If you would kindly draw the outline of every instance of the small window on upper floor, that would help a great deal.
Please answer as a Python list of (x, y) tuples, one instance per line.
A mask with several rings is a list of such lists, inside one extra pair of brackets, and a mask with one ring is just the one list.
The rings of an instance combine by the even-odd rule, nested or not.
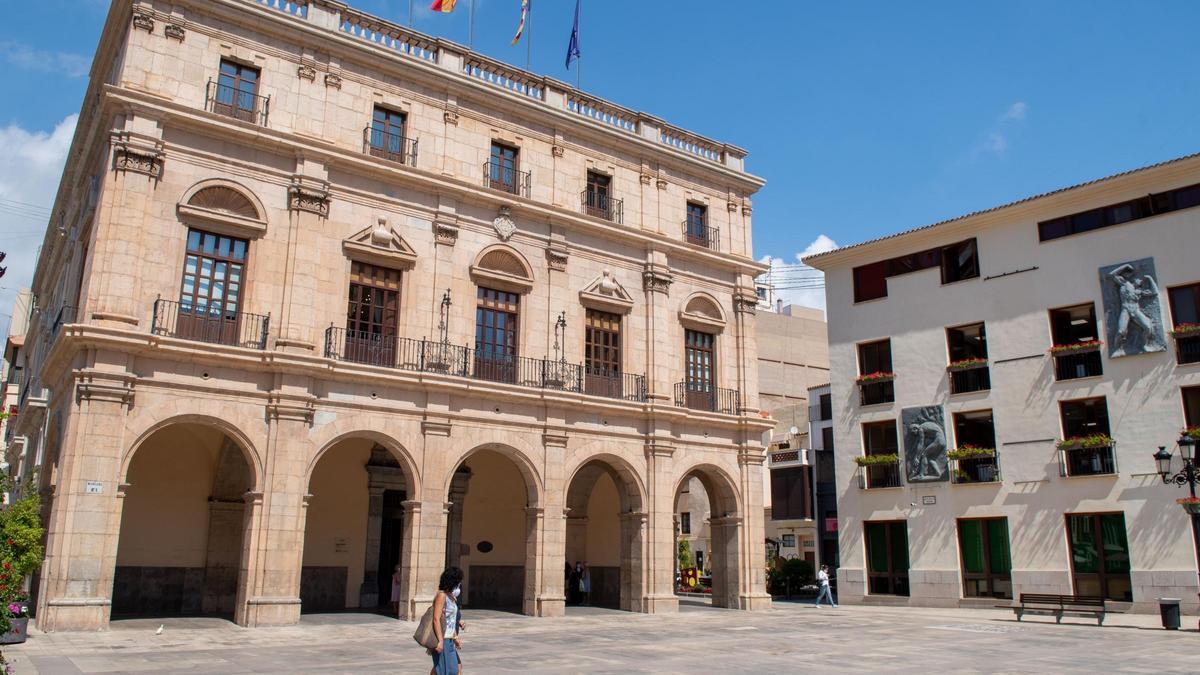
[(367, 151), (370, 155), (392, 161), (404, 163), (409, 156), (415, 151), (415, 144), (410, 148), (411, 141), (406, 138), (406, 114), (379, 106), (374, 107), (371, 125), (367, 131)]
[(941, 260), (942, 282), (944, 284), (979, 277), (979, 269), (976, 239), (971, 239), (966, 241), (945, 247), (941, 251)]
[(1038, 223), (1039, 240), (1043, 242), (1071, 235), (1108, 227), (1200, 205), (1200, 184), (1198, 184), (1141, 197), (1128, 201), (1092, 209), (1044, 221)]
[(716, 230), (709, 225), (707, 217), (707, 207), (703, 204), (692, 202), (687, 202), (687, 216), (684, 222), (684, 232), (685, 240), (689, 243), (707, 248), (716, 248)]
[(220, 63), (217, 83), (210, 82), (209, 100), (212, 112), (252, 123), (265, 123), (267, 112), (267, 100), (258, 95), (259, 78), (260, 70), (254, 67), (242, 64), (223, 58)]
[(945, 246), (916, 252), (853, 268), (853, 278), (855, 303), (888, 296), (887, 278), (941, 266), (941, 283), (946, 284), (979, 277), (978, 248), (975, 238)]
[(823, 394), (819, 396), (819, 421), (827, 421), (832, 419), (832, 415), (831, 394)]
[(529, 197), (529, 175), (520, 171), (520, 153), (519, 148), (498, 142), (493, 142), (491, 147), (490, 158), (485, 168), (485, 184), (489, 187), (513, 194), (518, 194)]

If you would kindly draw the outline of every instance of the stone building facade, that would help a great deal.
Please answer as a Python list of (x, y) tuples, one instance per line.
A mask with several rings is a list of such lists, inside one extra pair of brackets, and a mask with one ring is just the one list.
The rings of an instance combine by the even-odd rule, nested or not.
[(639, 612), (673, 611), (673, 505), (681, 484), (695, 476), (713, 504), (714, 604), (745, 609), (767, 608), (762, 557), (763, 420), (757, 408), (754, 277), (765, 269), (751, 258), (751, 197), (763, 182), (743, 169), (745, 152), (328, 0), (117, 0), (110, 10), (34, 283), (36, 305), (28, 341), (32, 361), (16, 432), (45, 461), (21, 465), (45, 496), (48, 555), (36, 583), (37, 624), (44, 630), (93, 630), (124, 613), (225, 613), (247, 626), (294, 623), (301, 611), (386, 606), (394, 593), (403, 617), (423, 612), (447, 563), (464, 567), (467, 605), (507, 607), (540, 617), (563, 614), (565, 560), (594, 555), (593, 580), (616, 607)]
[(1188, 515), (1174, 502), (1188, 492), (1163, 483), (1153, 456), (1161, 445), (1173, 452), (1172, 473), (1182, 468), (1177, 442), (1184, 428), (1200, 431), (1200, 275), (1192, 253), (1200, 242), (1200, 156), (1192, 155), (805, 259), (826, 273), (830, 344), (832, 425), (836, 462), (841, 601), (950, 606), (992, 605), (1025, 592), (1104, 596), (1119, 609), (1154, 611), (1159, 597), (1182, 598), (1187, 612), (1197, 609), (1197, 557)]

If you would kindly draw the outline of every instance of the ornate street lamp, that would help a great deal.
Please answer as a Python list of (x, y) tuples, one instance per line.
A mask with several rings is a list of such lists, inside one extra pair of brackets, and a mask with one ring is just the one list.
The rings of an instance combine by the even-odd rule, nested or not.
[(1197, 563), (1198, 574), (1200, 574), (1200, 499), (1197, 499), (1196, 486), (1200, 479), (1200, 469), (1195, 462), (1195, 452), (1196, 440), (1184, 432), (1177, 442), (1183, 466), (1179, 472), (1171, 474), (1172, 454), (1162, 445), (1153, 456), (1162, 482), (1167, 485), (1174, 484), (1178, 487), (1188, 485), (1190, 497), (1177, 500), (1188, 514), (1191, 520)]

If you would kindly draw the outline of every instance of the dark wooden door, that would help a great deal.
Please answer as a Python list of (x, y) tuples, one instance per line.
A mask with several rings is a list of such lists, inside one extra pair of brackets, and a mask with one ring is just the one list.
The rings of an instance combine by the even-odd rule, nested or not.
[(588, 309), (586, 315), (585, 348), (585, 391), (589, 394), (617, 398), (622, 398), (621, 353), (620, 339), (621, 317), (616, 314)]
[(401, 276), (399, 271), (353, 261), (349, 291), (346, 332), (343, 356), (344, 360), (383, 366), (393, 366), (396, 362), (399, 295)]
[(587, 214), (611, 220), (612, 214), (612, 209), (610, 200), (611, 180), (610, 176), (589, 171), (587, 175), (587, 184), (585, 196), (585, 205)]
[(248, 246), (246, 240), (190, 229), (188, 233), (187, 246), (175, 335), (182, 338), (218, 344), (234, 345), (238, 343), (240, 317), (240, 295)]
[(490, 187), (516, 194), (518, 190), (519, 170), (519, 156), (516, 148), (500, 144), (493, 144), (491, 150), (491, 157), (489, 167), (489, 181)]
[(502, 382), (515, 383), (517, 379), (519, 304), (520, 294), (480, 287), (477, 291), (477, 312), (475, 352), (475, 376), (480, 379)]
[(714, 350), (715, 338), (713, 334), (692, 330), (685, 330), (685, 374), (687, 407), (696, 409), (711, 410), (715, 409), (715, 375)]
[(257, 119), (259, 98), (257, 91), (259, 73), (257, 69), (232, 62), (223, 60), (220, 64), (220, 69), (217, 87), (214, 97), (214, 112), (234, 117), (244, 121), (255, 123)]
[(375, 107), (373, 115), (370, 136), (370, 155), (398, 162), (405, 162), (405, 128), (406, 118), (404, 114), (383, 108)]

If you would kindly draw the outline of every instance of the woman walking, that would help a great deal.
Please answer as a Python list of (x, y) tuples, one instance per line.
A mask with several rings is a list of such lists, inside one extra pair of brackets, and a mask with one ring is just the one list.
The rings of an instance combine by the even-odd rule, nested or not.
[(458, 651), (461, 647), (458, 637), (459, 632), (465, 628), (458, 605), (463, 575), (458, 567), (449, 567), (442, 573), (439, 583), (439, 590), (434, 600), (433, 609), (434, 622), (433, 627), (438, 646), (430, 651), (433, 661), (432, 675), (459, 675), (461, 671)]

